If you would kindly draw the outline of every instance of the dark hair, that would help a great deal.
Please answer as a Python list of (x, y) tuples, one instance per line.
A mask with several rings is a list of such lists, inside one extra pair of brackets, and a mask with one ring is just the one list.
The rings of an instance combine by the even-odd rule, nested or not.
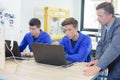
[(29, 21), (29, 25), (32, 26), (37, 26), (37, 28), (40, 28), (41, 27), (41, 23), (39, 19), (35, 18), (33, 18)]
[(78, 27), (78, 21), (75, 19), (71, 17), (70, 18), (66, 18), (61, 24), (63, 26), (72, 24), (74, 27), (74, 28)]
[(112, 3), (110, 2), (104, 2), (100, 4), (96, 7), (96, 10), (100, 9), (104, 9), (106, 13), (111, 14), (114, 16), (114, 8)]

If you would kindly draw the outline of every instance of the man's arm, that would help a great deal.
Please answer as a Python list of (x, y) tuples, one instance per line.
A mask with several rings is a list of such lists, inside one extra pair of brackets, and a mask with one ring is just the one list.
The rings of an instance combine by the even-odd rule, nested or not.
[(103, 69), (104, 69), (116, 59), (120, 54), (120, 27), (118, 27), (115, 32), (114, 31), (113, 37), (111, 41), (106, 49), (101, 57), (96, 65), (97, 66)]
[(116, 59), (120, 56), (120, 36), (119, 31), (120, 33), (120, 28), (119, 26), (116, 30), (116, 32), (114, 32), (113, 37), (111, 41), (106, 49), (103, 54), (98, 61), (96, 65), (89, 67), (89, 68), (84, 70), (84, 75), (88, 75), (88, 76), (96, 74), (102, 69), (103, 69), (107, 68), (109, 64), (110, 64)]

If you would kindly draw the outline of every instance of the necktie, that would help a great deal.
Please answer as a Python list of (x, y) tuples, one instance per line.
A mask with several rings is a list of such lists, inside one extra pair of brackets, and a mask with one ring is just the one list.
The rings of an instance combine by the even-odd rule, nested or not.
[(105, 41), (107, 34), (107, 28), (104, 33), (104, 41)]

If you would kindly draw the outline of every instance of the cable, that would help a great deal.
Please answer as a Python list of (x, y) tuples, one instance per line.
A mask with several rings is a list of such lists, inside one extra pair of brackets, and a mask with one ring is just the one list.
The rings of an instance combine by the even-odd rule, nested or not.
[(14, 43), (12, 39), (10, 44), (11, 48), (11, 52), (12, 51), (14, 44), (13, 46)]

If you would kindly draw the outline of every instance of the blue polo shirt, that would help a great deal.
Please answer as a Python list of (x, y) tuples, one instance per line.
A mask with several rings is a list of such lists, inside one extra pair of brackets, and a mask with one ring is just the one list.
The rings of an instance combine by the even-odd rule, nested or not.
[(83, 34), (79, 32), (79, 37), (75, 44), (74, 43), (74, 47), (72, 46), (71, 41), (67, 36), (64, 36), (61, 41), (60, 44), (60, 45), (64, 46), (65, 51), (66, 55), (66, 59), (71, 61), (74, 62), (87, 62), (91, 61), (90, 54), (90, 53), (92, 49), (92, 45), (91, 38), (87, 35)]
[(27, 46), (28, 45), (30, 52), (32, 52), (32, 48), (31, 43), (33, 42), (40, 43), (51, 44), (52, 42), (51, 38), (50, 38), (49, 34), (41, 30), (40, 31), (40, 36), (39, 34), (38, 38), (35, 39), (31, 34), (30, 32), (25, 35), (19, 47), (20, 51), (20, 52), (24, 52), (23, 51)]

